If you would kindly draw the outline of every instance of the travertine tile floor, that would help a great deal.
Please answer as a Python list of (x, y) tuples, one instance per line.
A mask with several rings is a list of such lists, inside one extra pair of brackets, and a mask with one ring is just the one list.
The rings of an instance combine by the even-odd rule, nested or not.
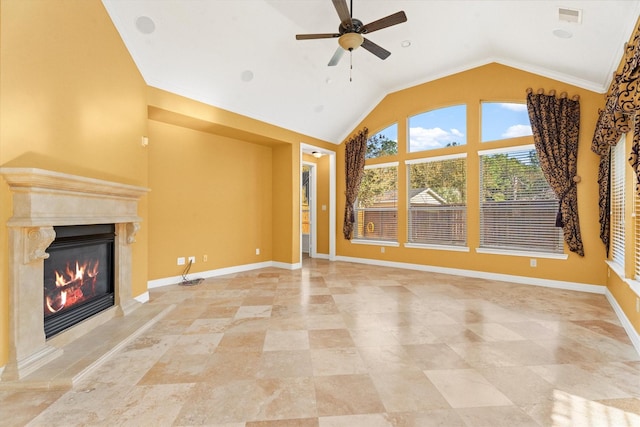
[(149, 304), (177, 306), (144, 333), (69, 390), (0, 392), (0, 425), (63, 426), (89, 425), (174, 426), (204, 425), (233, 427), (302, 426), (343, 427), (364, 426), (640, 426), (640, 358), (604, 296), (398, 269), (307, 259), (299, 272), (271, 268), (206, 280), (195, 287), (173, 286), (152, 290)]

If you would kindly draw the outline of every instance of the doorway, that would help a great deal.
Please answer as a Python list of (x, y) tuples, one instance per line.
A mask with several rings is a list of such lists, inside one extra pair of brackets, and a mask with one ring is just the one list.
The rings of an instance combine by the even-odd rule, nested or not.
[(314, 257), (316, 251), (313, 242), (316, 242), (316, 235), (317, 229), (314, 211), (316, 202), (315, 173), (316, 172), (315, 165), (311, 163), (303, 163), (302, 167), (301, 190), (301, 248), (303, 256), (307, 256)]
[(335, 172), (336, 152), (301, 142), (300, 154), (300, 260), (306, 257), (335, 260), (335, 226), (336, 222), (335, 213)]

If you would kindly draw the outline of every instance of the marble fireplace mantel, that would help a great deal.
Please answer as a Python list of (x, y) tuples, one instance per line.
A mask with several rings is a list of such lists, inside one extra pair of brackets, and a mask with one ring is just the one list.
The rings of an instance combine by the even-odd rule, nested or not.
[[(54, 226), (100, 224), (116, 224), (115, 252), (115, 306), (114, 315), (125, 315), (133, 310), (139, 303), (132, 298), (131, 279), (131, 245), (134, 241), (141, 219), (137, 214), (139, 198), (148, 192), (147, 188), (33, 168), (5, 168), (0, 170), (12, 193), (13, 214), (6, 224), (8, 233), (9, 303), (9, 360), (2, 373), (2, 381), (13, 381), (21, 379), (62, 354), (61, 349), (48, 343), (45, 337), (43, 311), (43, 291), (44, 259), (49, 257), (46, 250), (55, 238)], [(83, 328), (82, 323), (73, 328)]]

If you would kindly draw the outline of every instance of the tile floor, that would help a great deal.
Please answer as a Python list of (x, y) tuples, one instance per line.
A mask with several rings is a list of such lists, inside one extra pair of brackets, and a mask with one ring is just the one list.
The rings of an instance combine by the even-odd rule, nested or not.
[(206, 280), (195, 287), (172, 286), (151, 290), (149, 304), (176, 307), (69, 390), (0, 391), (0, 425), (61, 426), (181, 426), (200, 425), (233, 427), (308, 426), (334, 427), (379, 426), (640, 426), (640, 358), (604, 296), (430, 273), (307, 259), (298, 272), (271, 268)]

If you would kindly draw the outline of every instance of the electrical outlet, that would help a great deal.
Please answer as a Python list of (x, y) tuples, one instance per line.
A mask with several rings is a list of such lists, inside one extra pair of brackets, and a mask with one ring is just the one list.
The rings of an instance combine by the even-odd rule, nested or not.
[(381, 253), (385, 253), (385, 247), (381, 247), (380, 249)]
[(255, 251), (256, 255), (260, 255), (260, 249), (258, 248), (257, 247)]
[(530, 267), (537, 267), (537, 259), (530, 259)]
[(185, 265), (185, 258), (183, 257), (178, 257), (177, 260), (177, 265)]
[(640, 313), (640, 297), (636, 297), (636, 312)]
[(203, 262), (207, 262), (208, 260), (208, 255), (204, 254), (206, 255), (203, 255)]
[(196, 257), (194, 256), (189, 256), (188, 259), (189, 262), (193, 264), (196, 262)]

